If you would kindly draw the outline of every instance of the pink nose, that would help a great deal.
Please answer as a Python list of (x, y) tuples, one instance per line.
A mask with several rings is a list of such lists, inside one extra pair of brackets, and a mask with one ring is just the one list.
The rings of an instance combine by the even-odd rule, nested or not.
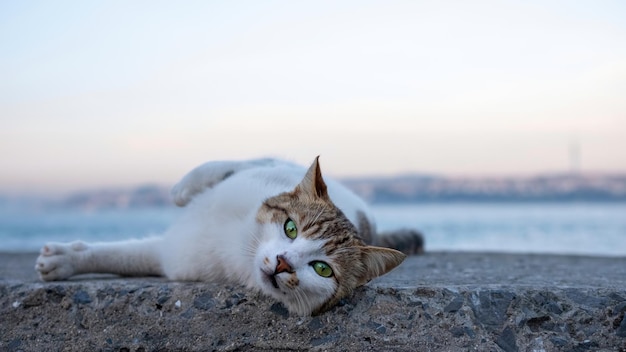
[(285, 257), (281, 255), (277, 255), (277, 265), (275, 270), (275, 274), (281, 273), (284, 272), (293, 273), (293, 270), (291, 266)]

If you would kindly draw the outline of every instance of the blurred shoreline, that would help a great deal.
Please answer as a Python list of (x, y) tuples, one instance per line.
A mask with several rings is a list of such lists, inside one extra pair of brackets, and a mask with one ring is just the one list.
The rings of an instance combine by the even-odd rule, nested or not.
[[(626, 202), (626, 174), (578, 173), (540, 175), (529, 177), (448, 177), (416, 174), (390, 177), (369, 177), (347, 178), (339, 180), (371, 204), (451, 203), (458, 202), (487, 203), (491, 202), (514, 203), (542, 202), (549, 203), (580, 202)], [(33, 194), (26, 196), (4, 194), (0, 191), (0, 209), (25, 207), (46, 209), (51, 208), (74, 208), (90, 210), (159, 207), (172, 206), (169, 186), (145, 184), (133, 187), (89, 189), (52, 197), (41, 194)]]
[[(434, 202), (430, 203), (406, 203), (374, 204), (370, 207), (376, 219), (378, 231), (386, 232), (404, 228), (419, 230), (424, 234), (427, 251), (483, 252), (568, 254), (612, 257), (626, 255), (626, 202), (520, 202), (514, 203), (480, 202)], [(184, 209), (173, 206), (158, 207), (96, 208), (55, 207), (32, 209), (0, 209), (0, 251), (36, 251), (47, 242), (67, 242), (82, 240), (88, 242), (117, 241), (162, 234), (180, 217)]]

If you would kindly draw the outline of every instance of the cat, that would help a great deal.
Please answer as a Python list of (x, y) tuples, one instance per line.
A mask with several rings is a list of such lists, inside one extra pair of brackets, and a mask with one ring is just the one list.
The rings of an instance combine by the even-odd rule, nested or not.
[[(369, 245), (378, 239), (372, 214), (363, 200), (338, 182), (323, 179), (318, 156), (308, 169), (289, 162), (275, 159), (261, 159), (245, 161), (212, 161), (199, 166), (187, 174), (172, 190), (174, 203), (185, 208), (180, 217), (163, 235), (136, 240), (87, 244), (80, 241), (69, 243), (47, 243), (41, 250), (35, 266), (42, 281), (63, 280), (75, 275), (86, 273), (110, 273), (125, 276), (164, 276), (171, 280), (226, 282), (241, 284), (275, 298), (296, 315), (316, 315), (328, 310), (358, 287), (398, 266), (407, 256), (399, 250)], [(412, 232), (399, 240), (409, 244), (405, 252), (420, 252), (421, 237)]]

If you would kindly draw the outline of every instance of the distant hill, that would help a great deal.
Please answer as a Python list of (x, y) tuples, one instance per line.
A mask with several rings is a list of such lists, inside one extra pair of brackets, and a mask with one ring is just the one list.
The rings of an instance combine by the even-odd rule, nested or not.
[(409, 176), (382, 178), (358, 178), (343, 180), (346, 185), (372, 203), (463, 201), (506, 202), (535, 201), (626, 201), (626, 175), (584, 174), (559, 174), (532, 177), (470, 178), (458, 178), (414, 175)]
[[(472, 202), (554, 202), (577, 201), (601, 201), (605, 202), (626, 201), (626, 175), (586, 174), (563, 174), (531, 177), (473, 178), (459, 178), (421, 175), (409, 175), (394, 177), (370, 177), (343, 179), (343, 183), (371, 203), (403, 203), (467, 201)], [(168, 187), (157, 185), (144, 185), (139, 187), (124, 189), (109, 189), (78, 192), (57, 200), (45, 202), (47, 206), (89, 209), (125, 208), (173, 206)], [(3, 199), (0, 203), (8, 203), (9, 199)]]
[(173, 205), (169, 192), (169, 188), (156, 185), (143, 185), (138, 187), (127, 189), (108, 189), (77, 192), (59, 200), (53, 202), (55, 206), (88, 209), (130, 208), (147, 207), (157, 207)]

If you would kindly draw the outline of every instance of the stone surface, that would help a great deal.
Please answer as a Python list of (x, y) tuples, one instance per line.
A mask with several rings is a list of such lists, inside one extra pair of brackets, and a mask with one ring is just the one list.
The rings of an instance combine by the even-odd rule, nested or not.
[(80, 277), (70, 281), (46, 283), (38, 282), (33, 267), (36, 254), (6, 254), (0, 254), (0, 350), (5, 351), (177, 351), (315, 350), (372, 351), (386, 350), (403, 351), (626, 351), (626, 258), (598, 258), (565, 256), (468, 253), (432, 253), (407, 259), (397, 270), (361, 288), (331, 311), (315, 317), (291, 316), (281, 304), (240, 287), (202, 283), (169, 282), (159, 278), (118, 278), (104, 275)]

